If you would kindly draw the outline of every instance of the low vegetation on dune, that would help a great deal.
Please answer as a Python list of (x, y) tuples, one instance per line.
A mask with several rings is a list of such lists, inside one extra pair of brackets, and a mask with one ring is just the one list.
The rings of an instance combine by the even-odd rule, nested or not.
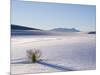
[(30, 61), (34, 63), (38, 61), (39, 60), (40, 60), (41, 55), (41, 51), (38, 49), (34, 49), (32, 50), (33, 49), (27, 51), (27, 56)]

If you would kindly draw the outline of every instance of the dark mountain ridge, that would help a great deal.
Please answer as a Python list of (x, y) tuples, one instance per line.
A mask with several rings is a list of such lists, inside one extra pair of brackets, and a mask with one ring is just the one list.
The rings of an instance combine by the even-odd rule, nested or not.
[(50, 31), (63, 32), (80, 32), (80, 31), (74, 28), (54, 28), (56, 29), (51, 29)]
[(88, 34), (96, 34), (96, 31), (90, 31), (92, 32), (88, 32)]
[(11, 30), (40, 30), (40, 29), (27, 27), (25, 26), (23, 26), (11, 24)]

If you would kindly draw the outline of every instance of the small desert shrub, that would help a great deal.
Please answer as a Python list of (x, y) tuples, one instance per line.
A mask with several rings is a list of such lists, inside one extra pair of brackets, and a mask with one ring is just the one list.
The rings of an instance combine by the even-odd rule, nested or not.
[(29, 50), (27, 51), (27, 55), (28, 59), (35, 63), (35, 62), (39, 60), (41, 56), (41, 51), (39, 49), (35, 49), (33, 50)]

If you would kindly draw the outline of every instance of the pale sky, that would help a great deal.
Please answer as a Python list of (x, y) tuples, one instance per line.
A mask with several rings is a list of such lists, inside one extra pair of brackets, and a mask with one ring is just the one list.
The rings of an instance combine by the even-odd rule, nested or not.
[(95, 31), (96, 19), (96, 6), (94, 5), (85, 5), (69, 4), (53, 3), (38, 2), (28, 1), (22, 1), (14, 0), (12, 1), (11, 10), (11, 24), (14, 24), (26, 26), (36, 28), (48, 30), (54, 28), (74, 28), (78, 29), (82, 31)]

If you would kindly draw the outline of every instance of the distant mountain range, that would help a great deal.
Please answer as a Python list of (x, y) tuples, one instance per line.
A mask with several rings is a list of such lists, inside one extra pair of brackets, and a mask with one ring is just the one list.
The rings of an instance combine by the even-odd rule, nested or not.
[[(11, 30), (43, 30), (41, 29), (34, 28), (23, 26), (12, 24), (11, 25)], [(48, 31), (62, 32), (80, 32), (80, 31), (74, 28), (68, 29), (70, 28), (55, 28)]]
[(40, 30), (40, 29), (27, 27), (18, 25), (11, 24), (11, 30)]
[(70, 29), (66, 28), (57, 28), (50, 30), (45, 30), (34, 28), (23, 26), (12, 24), (11, 25), (11, 35), (54, 35), (59, 34), (55, 32), (79, 32), (79, 30), (77, 30), (74, 28)]
[[(11, 25), (11, 35), (50, 35), (63, 34), (58, 32), (80, 32), (80, 31), (74, 28), (56, 28), (49, 30), (44, 30), (36, 28), (34, 28), (23, 26), (12, 24)], [(86, 34), (96, 34), (96, 31), (91, 31)]]
[(74, 28), (54, 28), (56, 29), (52, 29), (49, 31), (61, 32), (80, 32), (80, 31)]
[(88, 32), (88, 34), (96, 34), (96, 31), (90, 31), (92, 32)]

